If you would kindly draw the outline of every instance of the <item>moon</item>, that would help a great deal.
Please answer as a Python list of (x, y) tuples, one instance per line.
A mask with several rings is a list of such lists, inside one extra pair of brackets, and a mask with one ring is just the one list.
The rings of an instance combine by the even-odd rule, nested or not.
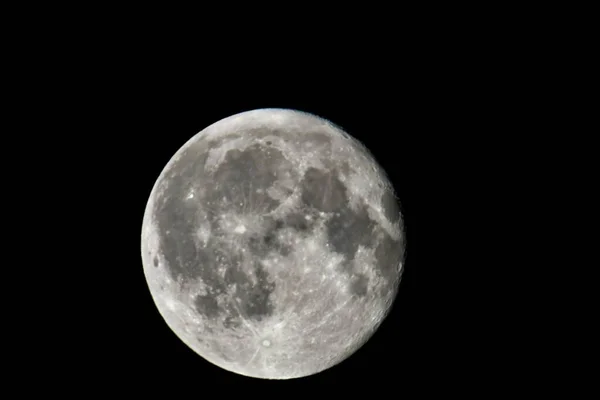
[(365, 146), (328, 120), (301, 111), (284, 109), (259, 109), (234, 115), (217, 122), (195, 135), (178, 150), (161, 172), (151, 191), (143, 217), (141, 246), (144, 275), (158, 311), (173, 332), (191, 349), (209, 362), (225, 370), (246, 376), (267, 379), (291, 379), (312, 375), (332, 367), (353, 354), (372, 336), (388, 313), (396, 296), (403, 269), (405, 241), (402, 218), (396, 193), (385, 172)]

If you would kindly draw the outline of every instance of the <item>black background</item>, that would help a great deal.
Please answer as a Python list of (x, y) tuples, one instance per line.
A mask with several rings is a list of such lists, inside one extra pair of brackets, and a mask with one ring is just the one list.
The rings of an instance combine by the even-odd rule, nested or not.
[[(428, 244), (423, 242), (422, 214), (431, 206), (439, 213), (448, 203), (437, 197), (430, 180), (440, 167), (436, 158), (437, 146), (432, 146), (428, 126), (435, 117), (424, 111), (426, 96), (412, 92), (408, 85), (390, 71), (379, 80), (362, 79), (357, 82), (337, 82), (290, 76), (262, 76), (255, 85), (237, 86), (224, 77), (201, 79), (202, 85), (192, 85), (190, 81), (165, 82), (164, 78), (145, 81), (131, 87), (115, 105), (115, 114), (122, 114), (122, 118), (111, 118), (100, 138), (103, 149), (112, 148), (106, 154), (106, 162), (97, 172), (105, 188), (102, 223), (108, 236), (100, 239), (109, 246), (95, 261), (103, 273), (97, 286), (107, 288), (101, 297), (92, 301), (97, 311), (91, 324), (98, 346), (85, 349), (87, 363), (108, 365), (103, 380), (107, 385), (148, 390), (148, 384), (169, 388), (172, 384), (192, 394), (196, 381), (205, 388), (225, 386), (238, 390), (307, 388), (316, 385), (351, 393), (356, 389), (352, 382), (384, 388), (398, 384), (407, 387), (423, 379), (423, 373), (430, 375), (435, 365), (427, 366), (428, 358), (444, 335), (442, 331), (432, 332), (426, 326), (427, 297), (419, 294), (419, 280), (423, 281), (436, 265), (431, 259), (429, 268), (421, 261)], [(295, 380), (269, 382), (237, 375), (210, 364), (184, 345), (168, 327), (156, 309), (144, 278), (139, 249), (142, 217), (153, 184), (169, 159), (188, 139), (210, 124), (235, 113), (263, 107), (292, 108), (316, 114), (330, 120), (364, 143), (387, 172), (399, 197), (406, 227), (407, 247), (405, 269), (397, 299), (390, 314), (370, 341), (344, 362), (317, 375)]]
[[(477, 323), (480, 305), (465, 295), (464, 287), (486, 287), (466, 264), (480, 251), (473, 251), (477, 233), (471, 222), (483, 196), (478, 183), (483, 173), (478, 171), (470, 149), (483, 144), (477, 133), (488, 106), (480, 92), (482, 86), (465, 84), (466, 75), (472, 82), (474, 71), (450, 63), (457, 51), (429, 55), (432, 48), (403, 50), (412, 56), (401, 57), (392, 49), (369, 49), (359, 57), (353, 49), (332, 53), (290, 52), (289, 58), (247, 56), (220, 63), (210, 52), (176, 51), (165, 45), (158, 54), (153, 47), (120, 46), (99, 52), (85, 52), (57, 74), (46, 72), (53, 80), (36, 100), (44, 104), (56, 103), (46, 120), (56, 128), (51, 145), (62, 150), (52, 161), (61, 169), (52, 185), (54, 226), (65, 226), (65, 214), (77, 224), (56, 236), (71, 257), (61, 272), (65, 289), (52, 295), (53, 304), (64, 304), (48, 323), (62, 327), (53, 332), (49, 372), (70, 377), (82, 387), (108, 393), (117, 389), (131, 393), (199, 394), (199, 390), (271, 391), (321, 388), (351, 395), (360, 390), (416, 392), (464, 384), (480, 373), (477, 362), (490, 348), (489, 342), (478, 347), (487, 328)], [(156, 179), (173, 154), (192, 136), (218, 120), (243, 111), (269, 107), (299, 109), (328, 119), (365, 144), (389, 175), (400, 200), (406, 231), (406, 260), (398, 297), (390, 314), (369, 342), (341, 364), (313, 376), (289, 381), (267, 381), (240, 376), (211, 365), (182, 343), (166, 324), (156, 309), (145, 280), (140, 255), (141, 225), (145, 206)], [(485, 212), (474, 217), (485, 219)], [(477, 308), (476, 314), (464, 310)]]
[[(416, 213), (411, 215), (411, 192), (419, 190), (418, 177), (402, 171), (419, 170), (414, 164), (419, 158), (418, 142), (402, 131), (402, 104), (395, 103), (393, 93), (388, 94), (385, 107), (377, 107), (377, 101), (369, 98), (374, 95), (358, 91), (342, 92), (339, 88), (323, 86), (314, 88), (314, 92), (261, 93), (261, 88), (236, 90), (227, 85), (221, 93), (211, 93), (210, 99), (203, 99), (208, 94), (198, 91), (196, 99), (189, 96), (177, 98), (179, 92), (158, 94), (154, 102), (148, 103), (142, 135), (149, 137), (138, 151), (133, 193), (131, 221), (126, 224), (132, 226), (131, 260), (123, 287), (119, 286), (128, 302), (132, 315), (125, 313), (119, 329), (123, 349), (127, 349), (123, 362), (140, 371), (142, 376), (151, 376), (159, 365), (174, 367), (161, 373), (164, 379), (190, 381), (197, 379), (215, 384), (242, 385), (252, 388), (264, 387), (265, 383), (259, 380), (242, 377), (213, 366), (185, 346), (166, 325), (157, 311), (145, 283), (138, 248), (141, 220), (146, 202), (155, 180), (168, 160), (183, 143), (200, 130), (224, 117), (255, 108), (272, 107), (300, 109), (324, 117), (339, 125), (366, 145), (389, 174), (395, 186), (402, 205), (407, 231), (408, 246), (406, 267), (398, 297), (391, 313), (374, 337), (354, 355), (336, 367), (314, 376), (287, 382), (268, 383), (277, 387), (318, 384), (335, 386), (353, 380), (388, 382), (413, 373), (422, 343), (415, 342), (421, 333), (415, 318), (419, 305), (417, 299), (418, 227)], [(278, 85), (279, 78), (270, 84), (267, 79), (263, 89)], [(283, 79), (280, 84), (288, 86)]]
[[(5, 131), (3, 149), (8, 166), (3, 177), (3, 200), (17, 203), (4, 206), (5, 220), (16, 219), (18, 228), (5, 228), (7, 254), (11, 256), (4, 271), (16, 273), (16, 279), (6, 279), (6, 288), (15, 289), (3, 311), (17, 310), (18, 316), (6, 316), (3, 332), (16, 334), (21, 341), (5, 342), (10, 352), (14, 343), (19, 358), (8, 370), (27, 378), (18, 388), (54, 393), (75, 392), (77, 398), (159, 395), (228, 396), (236, 392), (251, 396), (273, 392), (280, 397), (305, 388), (312, 395), (397, 395), (477, 391), (481, 398), (529, 379), (532, 369), (530, 345), (539, 339), (523, 340), (523, 323), (535, 310), (518, 320), (506, 305), (515, 302), (513, 285), (525, 270), (514, 232), (535, 237), (522, 227), (538, 205), (524, 194), (546, 171), (535, 159), (550, 132), (539, 128), (539, 122), (557, 119), (541, 100), (555, 101), (556, 87), (553, 67), (561, 57), (554, 46), (572, 44), (560, 31), (554, 37), (533, 22), (561, 25), (560, 19), (543, 17), (543, 9), (526, 10), (490, 6), (486, 10), (452, 4), (382, 9), (375, 5), (360, 8), (352, 17), (337, 7), (330, 16), (322, 9), (304, 8), (309, 15), (294, 20), (300, 9), (281, 10), (279, 15), (256, 21), (250, 13), (175, 10), (169, 16), (162, 6), (89, 10), (25, 4), (22, 13), (7, 14), (3, 92), (8, 93), (2, 114), (17, 121)], [(144, 208), (153, 185), (165, 164), (183, 143), (206, 126), (235, 113), (262, 107), (286, 107), (314, 113), (334, 122), (365, 143), (390, 176), (400, 199), (406, 227), (407, 250), (404, 276), (394, 308), (372, 340), (340, 365), (311, 377), (281, 382), (245, 378), (212, 366), (181, 343), (159, 316), (145, 283), (140, 256), (140, 232)], [(523, 175), (521, 164), (534, 167), (534, 173)], [(513, 209), (526, 215), (515, 219)], [(524, 264), (541, 264), (528, 258)]]

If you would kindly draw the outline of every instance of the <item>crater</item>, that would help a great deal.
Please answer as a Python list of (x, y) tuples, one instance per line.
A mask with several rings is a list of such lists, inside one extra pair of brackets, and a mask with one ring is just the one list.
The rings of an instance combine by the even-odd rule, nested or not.
[(159, 261), (157, 257), (155, 256), (154, 255), (153, 262), (154, 267), (158, 267), (159, 263)]

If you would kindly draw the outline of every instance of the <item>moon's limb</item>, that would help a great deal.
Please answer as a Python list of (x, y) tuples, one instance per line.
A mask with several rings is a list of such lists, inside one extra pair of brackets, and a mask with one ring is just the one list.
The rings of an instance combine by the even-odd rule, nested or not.
[(387, 313), (396, 294), (402, 267), (404, 242), (401, 217), (393, 189), (386, 176), (370, 154), (360, 143), (329, 122), (308, 114), (290, 110), (263, 109), (239, 114), (215, 123), (192, 138), (173, 156), (157, 180), (147, 203), (142, 230), (142, 256), (146, 278), (158, 309), (172, 330), (191, 348), (210, 362), (227, 370), (252, 377), (286, 379), (314, 374), (335, 365), (353, 353), (373, 334)]

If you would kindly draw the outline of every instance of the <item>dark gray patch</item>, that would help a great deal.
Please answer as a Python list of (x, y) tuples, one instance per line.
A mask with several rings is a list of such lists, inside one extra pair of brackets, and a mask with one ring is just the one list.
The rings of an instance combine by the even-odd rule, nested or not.
[(241, 327), (243, 323), (239, 316), (229, 315), (224, 319), (223, 324), (224, 328), (232, 329), (236, 329)]
[(313, 131), (315, 130), (303, 133), (302, 138), (302, 142), (305, 148), (310, 149), (315, 151), (325, 160), (331, 159), (331, 154), (332, 144), (330, 136), (319, 131)]
[[(259, 145), (253, 145), (243, 151), (235, 149), (228, 151), (223, 162), (219, 165), (212, 178), (213, 187), (208, 195), (207, 201), (211, 201), (217, 208), (241, 212), (253, 210), (262, 213), (273, 210), (280, 202), (271, 198), (266, 191), (278, 178), (278, 171), (286, 161), (280, 151)], [(257, 189), (262, 189), (264, 193), (257, 193)]]
[(394, 223), (398, 221), (400, 217), (400, 211), (397, 199), (392, 190), (386, 190), (382, 196), (381, 200), (384, 211), (384, 215), (385, 215), (387, 219)]
[[(258, 140), (266, 138), (268, 136), (282, 137), (284, 132), (276, 128), (272, 127), (264, 126), (259, 127), (249, 128), (244, 128), (243, 136), (248, 137), (254, 138)], [(223, 143), (229, 139), (227, 137), (219, 143)], [(241, 135), (237, 135), (237, 137), (242, 137)]]
[(344, 207), (338, 210), (338, 215), (334, 215), (326, 224), (328, 238), (328, 242), (333, 248), (335, 252), (345, 255), (349, 260), (353, 259), (359, 244), (368, 247), (373, 243), (374, 239), (373, 233), (376, 224), (369, 218), (366, 207), (363, 205), (356, 212), (348, 207)]
[(248, 283), (248, 278), (246, 274), (238, 267), (231, 267), (226, 270), (224, 278), (225, 282), (229, 285), (233, 284), (242, 285)]
[[(217, 280), (213, 273), (218, 262), (214, 259), (220, 255), (209, 249), (214, 248), (216, 237), (225, 235), (216, 219), (222, 210), (241, 212), (253, 212), (263, 214), (277, 206), (279, 202), (270, 198), (265, 191), (277, 178), (286, 161), (281, 153), (276, 149), (255, 145), (244, 151), (232, 150), (227, 153), (224, 161), (212, 176), (208, 177), (204, 170), (206, 154), (198, 154), (198, 146), (188, 148), (170, 169), (161, 182), (165, 194), (156, 200), (155, 215), (161, 234), (161, 244), (170, 273), (173, 278), (182, 277), (186, 280), (201, 277), (218, 285)], [(196, 237), (198, 215), (207, 209), (211, 209), (208, 217), (214, 235), (204, 247), (199, 246)], [(211, 190), (202, 198), (186, 199), (189, 190), (206, 181), (210, 178)], [(229, 254), (221, 255), (224, 259), (229, 259)], [(264, 193), (257, 193), (256, 189), (263, 189)], [(267, 242), (272, 238), (267, 237)]]
[(309, 231), (313, 228), (314, 224), (314, 218), (307, 220), (306, 218), (306, 214), (296, 213), (290, 213), (284, 217), (283, 222), (282, 220), (283, 225), (292, 228), (300, 233), (304, 233)]
[(226, 316), (223, 322), (224, 328), (238, 328), (242, 326), (242, 321), (237, 307), (235, 307), (232, 301), (228, 302), (225, 308)]
[(303, 234), (308, 235), (314, 227), (315, 221), (315, 217), (308, 221), (305, 217), (306, 214), (298, 213), (290, 213), (279, 219), (272, 220), (267, 222), (268, 227), (265, 234), (261, 237), (250, 238), (249, 245), (252, 252), (260, 256), (266, 256), (269, 252), (274, 251), (284, 256), (289, 255), (293, 249), (291, 245), (284, 243), (278, 239), (279, 232), (284, 229), (291, 229), (302, 235)]
[(404, 247), (402, 241), (392, 239), (388, 234), (384, 233), (375, 251), (375, 257), (377, 260), (377, 265), (383, 276), (389, 279), (394, 279), (396, 274), (399, 263), (403, 261), (404, 251)]
[(221, 250), (214, 242), (213, 238), (209, 239), (206, 247), (199, 246), (194, 238), (196, 234), (197, 227), (193, 224), (194, 219), (181, 212), (181, 208), (165, 208), (157, 219), (167, 228), (163, 228), (160, 234), (161, 247), (167, 271), (172, 279), (176, 281), (180, 279), (185, 282), (200, 278), (207, 285), (212, 288), (215, 293), (221, 293), (225, 290), (222, 280), (217, 274), (217, 267), (221, 264), (229, 265), (234, 260), (232, 254)]
[(272, 231), (268, 231), (263, 237), (263, 243), (268, 247), (273, 247), (277, 241), (277, 237), (276, 237), (274, 232)]
[(200, 264), (210, 262), (209, 255), (202, 251), (197, 249), (193, 239), (194, 229), (186, 220), (180, 209), (165, 209), (158, 218), (159, 225), (163, 225), (160, 235), (161, 247), (168, 271), (171, 276), (175, 281), (180, 276), (186, 279), (193, 279), (198, 278), (201, 274)]
[(266, 256), (272, 249), (272, 245), (270, 243), (271, 239), (261, 235), (253, 235), (248, 238), (247, 245), (250, 252), (255, 255), (262, 257)]
[(165, 174), (158, 186), (164, 189), (163, 195), (156, 197), (153, 213), (158, 225), (160, 247), (163, 251), (163, 257), (169, 273), (174, 280), (180, 277), (187, 279), (194, 279), (202, 276), (202, 269), (209, 270), (213, 260), (210, 254), (205, 250), (196, 248), (196, 244), (194, 239), (196, 230), (195, 222), (199, 206), (198, 202), (184, 201), (189, 191), (204, 182), (204, 166), (207, 155), (201, 145), (195, 144), (183, 151), (180, 157)]
[(359, 297), (363, 297), (367, 294), (369, 281), (367, 277), (363, 274), (359, 274), (354, 276), (351, 283), (350, 288), (350, 292), (354, 295)]
[(251, 253), (260, 257), (264, 257), (271, 252), (276, 252), (284, 256), (289, 254), (291, 250), (290, 246), (281, 242), (278, 238), (278, 232), (286, 226), (283, 220), (279, 220), (265, 219), (264, 223), (265, 225), (265, 229), (262, 233), (253, 235), (248, 238), (247, 245)]
[(259, 320), (263, 317), (271, 314), (273, 309), (268, 297), (271, 291), (266, 287), (257, 284), (252, 286), (246, 291), (245, 302), (242, 306), (246, 315), (250, 318)]
[(159, 263), (159, 261), (157, 257), (155, 256), (153, 259), (153, 263), (154, 267), (158, 267)]
[(172, 202), (176, 202), (183, 207), (196, 204), (193, 202), (187, 202), (183, 201), (191, 189), (199, 187), (207, 182), (207, 178), (204, 171), (206, 161), (208, 154), (205, 147), (197, 143), (190, 146), (183, 151), (177, 161), (173, 163), (165, 173), (158, 186), (160, 188), (164, 188), (164, 195), (156, 199), (154, 210), (156, 211), (172, 207)]
[(347, 176), (350, 174), (351, 170), (350, 165), (348, 162), (349, 161), (341, 161), (340, 163), (335, 166), (337, 167), (340, 172), (341, 175)]
[(194, 299), (194, 304), (195, 308), (199, 314), (203, 316), (211, 319), (219, 315), (220, 310), (216, 299), (214, 296), (208, 295), (203, 296), (198, 294)]
[(278, 253), (284, 257), (288, 255), (292, 252), (293, 248), (293, 246), (288, 244), (280, 243), (277, 249)]
[(268, 276), (260, 264), (256, 263), (254, 267), (254, 272), (257, 278), (257, 283), (253, 284), (249, 278), (242, 279), (237, 283), (235, 295), (240, 298), (239, 304), (243, 314), (246, 318), (259, 321), (273, 313), (274, 307), (270, 299), (270, 295), (274, 292), (275, 284), (268, 281)]
[(232, 140), (236, 140), (241, 138), (241, 135), (238, 133), (230, 133), (230, 134), (216, 138), (212, 138), (207, 140), (207, 148), (211, 149), (220, 147), (221, 146), (227, 142), (231, 141)]
[(302, 199), (305, 205), (312, 207), (325, 212), (330, 212), (338, 209), (344, 206), (347, 202), (346, 188), (336, 175), (336, 170), (331, 170), (325, 171), (315, 168), (309, 168), (306, 172), (301, 182), (302, 188)]

